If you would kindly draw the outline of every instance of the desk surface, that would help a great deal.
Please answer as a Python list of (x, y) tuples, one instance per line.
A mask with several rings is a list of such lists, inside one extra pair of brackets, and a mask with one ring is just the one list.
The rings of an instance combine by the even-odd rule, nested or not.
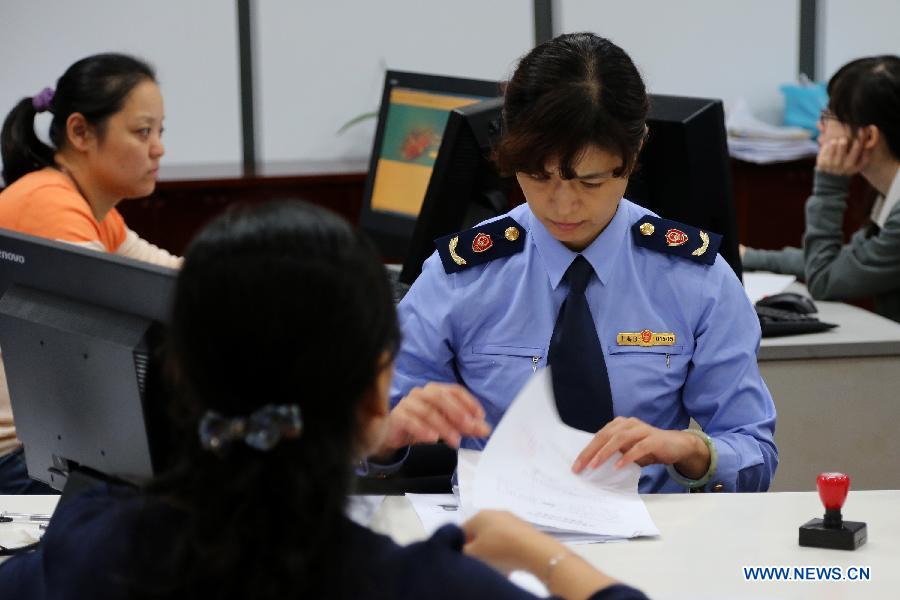
[[(900, 574), (900, 491), (859, 491), (850, 493), (844, 512), (846, 518), (868, 522), (869, 539), (865, 545), (853, 552), (799, 547), (798, 527), (812, 517), (821, 517), (822, 506), (815, 492), (754, 494), (695, 494), (643, 495), (647, 508), (662, 533), (659, 538), (617, 543), (574, 546), (577, 552), (611, 575), (643, 589), (653, 599), (792, 598), (796, 599), (897, 598)], [(746, 566), (832, 567), (869, 567), (871, 580), (867, 581), (798, 581), (776, 582), (745, 581), (742, 569)], [(424, 531), (408, 501), (402, 497), (387, 497), (375, 517), (373, 528), (391, 536), (401, 544), (423, 538)]]
[[(818, 318), (823, 321), (837, 324), (838, 327), (826, 332), (763, 339), (758, 355), (759, 361), (820, 358), (835, 358), (881, 356), (900, 356), (900, 324), (884, 317), (854, 306), (838, 302), (815, 301), (819, 309)], [(804, 286), (794, 283), (788, 290), (808, 295)]]
[[(900, 580), (900, 491), (852, 491), (844, 508), (845, 518), (868, 522), (869, 542), (854, 552), (799, 547), (797, 541), (799, 525), (823, 512), (816, 492), (753, 494), (693, 494), (643, 495), (648, 509), (662, 534), (657, 538), (618, 543), (574, 546), (576, 551), (611, 575), (638, 586), (655, 599), (795, 598), (802, 599), (896, 598)], [(777, 582), (745, 581), (742, 568), (746, 566), (831, 567), (869, 567), (870, 581), (799, 581)], [(424, 530), (406, 497), (387, 497), (374, 516), (371, 527), (404, 544), (424, 538)], [(54, 509), (59, 496), (0, 496), (0, 510), (47, 513)], [(9, 542), (23, 527), (19, 524), (0, 524), (0, 543)]]

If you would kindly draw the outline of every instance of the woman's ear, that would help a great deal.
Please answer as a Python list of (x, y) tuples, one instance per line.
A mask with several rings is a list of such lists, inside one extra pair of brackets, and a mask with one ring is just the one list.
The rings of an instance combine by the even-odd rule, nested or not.
[(637, 166), (637, 163), (644, 145), (649, 137), (649, 126), (645, 125), (644, 129), (644, 133), (641, 139), (638, 147), (633, 157), (631, 169), (626, 173), (622, 175), (629, 178), (634, 171)]
[(66, 121), (66, 135), (67, 143), (71, 145), (74, 149), (81, 151), (87, 151), (95, 138), (94, 128), (90, 125), (81, 113), (75, 112), (70, 114)]
[(863, 150), (871, 151), (877, 146), (882, 137), (880, 131), (876, 125), (868, 125), (860, 128), (860, 136), (863, 146)]
[(367, 455), (380, 447), (387, 433), (387, 419), (390, 413), (389, 400), (390, 387), (393, 371), (393, 361), (389, 353), (384, 353), (379, 361), (379, 370), (374, 380), (364, 394), (357, 409), (357, 418), (359, 429), (360, 450), (363, 455)]
[[(382, 391), (382, 386), (380, 382), (376, 380), (366, 392), (360, 404), (359, 409), (361, 420), (366, 421), (383, 417), (389, 413), (389, 399), (387, 394)], [(379, 374), (379, 381), (381, 377)]]

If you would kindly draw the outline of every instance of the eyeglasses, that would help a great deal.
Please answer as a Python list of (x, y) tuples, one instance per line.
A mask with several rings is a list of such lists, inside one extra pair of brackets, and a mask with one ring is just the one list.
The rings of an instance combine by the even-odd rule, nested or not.
[(827, 120), (833, 120), (838, 121), (837, 117), (827, 107), (822, 109), (819, 115), (818, 122), (819, 125), (824, 126)]

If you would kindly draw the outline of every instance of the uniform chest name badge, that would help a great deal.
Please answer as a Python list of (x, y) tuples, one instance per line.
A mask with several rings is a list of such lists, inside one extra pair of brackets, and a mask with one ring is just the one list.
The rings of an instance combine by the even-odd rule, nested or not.
[(637, 332), (620, 332), (617, 336), (617, 344), (620, 346), (639, 346), (643, 347), (660, 346), (670, 346), (675, 344), (676, 340), (676, 335), (671, 332), (659, 332), (655, 333), (648, 329)]

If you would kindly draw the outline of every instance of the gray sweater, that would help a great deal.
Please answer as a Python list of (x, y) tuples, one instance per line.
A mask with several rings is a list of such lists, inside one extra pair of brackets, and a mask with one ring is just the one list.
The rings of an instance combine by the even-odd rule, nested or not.
[(900, 322), (900, 204), (895, 205), (880, 232), (867, 238), (865, 230), (856, 231), (847, 245), (843, 244), (843, 222), (850, 178), (815, 171), (813, 193), (806, 203), (806, 229), (803, 240), (803, 248), (786, 248), (782, 250), (747, 250), (743, 259), (743, 267), (748, 270), (763, 270), (794, 275), (804, 280), (813, 298), (825, 300), (848, 300), (873, 297), (877, 313)]

